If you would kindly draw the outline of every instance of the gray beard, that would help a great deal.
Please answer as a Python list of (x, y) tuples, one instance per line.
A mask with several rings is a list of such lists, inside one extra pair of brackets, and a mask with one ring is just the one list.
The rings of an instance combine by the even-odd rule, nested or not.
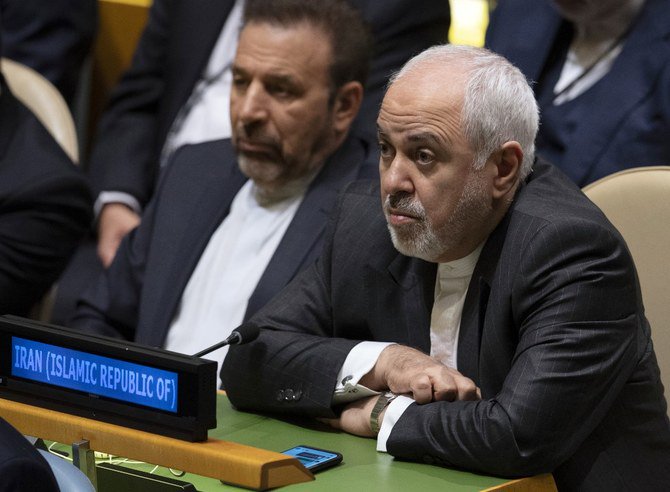
[(387, 223), (394, 247), (402, 254), (431, 262), (436, 262), (463, 242), (466, 238), (469, 231), (481, 224), (491, 214), (490, 198), (482, 187), (474, 172), (468, 180), (456, 206), (448, 222), (436, 230), (426, 217), (422, 204), (413, 201), (411, 207), (414, 212), (420, 211), (419, 215), (424, 218), (417, 223), (398, 229)]

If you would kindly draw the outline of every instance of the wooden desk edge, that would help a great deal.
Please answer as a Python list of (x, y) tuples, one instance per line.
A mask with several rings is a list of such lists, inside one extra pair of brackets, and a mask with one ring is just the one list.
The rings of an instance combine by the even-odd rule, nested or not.
[(557, 488), (554, 480), (552, 474), (544, 474), (537, 476), (512, 480), (496, 486), (485, 489), (481, 492), (556, 492)]
[(314, 480), (314, 476), (295, 459), (282, 454), (232, 442), (209, 438), (206, 442), (193, 443), (59, 412), (0, 398), (0, 415), (24, 434), (68, 444), (88, 439), (91, 449), (185, 471), (221, 480), (228, 483), (260, 490)]

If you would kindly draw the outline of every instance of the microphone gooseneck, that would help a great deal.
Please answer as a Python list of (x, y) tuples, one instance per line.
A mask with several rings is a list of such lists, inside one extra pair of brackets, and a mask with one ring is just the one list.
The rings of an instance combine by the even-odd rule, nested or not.
[(250, 324), (244, 324), (232, 331), (232, 333), (226, 339), (193, 355), (196, 357), (201, 357), (222, 347), (228, 345), (237, 345), (249, 343), (257, 338), (260, 332), (260, 330), (258, 326)]

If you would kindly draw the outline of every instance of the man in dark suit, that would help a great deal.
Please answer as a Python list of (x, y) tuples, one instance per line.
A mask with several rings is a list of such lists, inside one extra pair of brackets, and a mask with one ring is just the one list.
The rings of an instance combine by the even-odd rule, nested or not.
[(40, 300), (63, 270), (90, 223), (92, 201), (87, 181), (35, 116), (12, 95), (4, 79), (0, 75), (0, 314), (27, 315), (31, 307)]
[(538, 117), (533, 94), (522, 73), (504, 59), (485, 50), (447, 45), (426, 51), (408, 63), (391, 84), (378, 117), (381, 183), (358, 183), (348, 188), (333, 216), (323, 256), (248, 322), (262, 328), (257, 341), (231, 349), (221, 373), (230, 401), (239, 408), (319, 417), (348, 432), (377, 438), (377, 449), (401, 458), (511, 477), (552, 472), (561, 490), (659, 490), (670, 482), (670, 430), (662, 387), (634, 267), (623, 239), (597, 208), (559, 170), (533, 156)]
[[(235, 3), (231, 0), (202, 0), (195, 9), (191, 2), (179, 0), (157, 0), (153, 4), (147, 26), (140, 41), (131, 66), (113, 93), (107, 110), (100, 123), (98, 134), (89, 165), (95, 194), (104, 191), (118, 191), (130, 194), (142, 208), (152, 196), (159, 171), (159, 157), (177, 117), (193, 93), (206, 68), (222, 29)], [(388, 76), (414, 54), (428, 47), (445, 41), (449, 27), (449, 1), (420, 0), (416, 2), (397, 0), (382, 2), (367, 0), (352, 0), (352, 4), (358, 7), (371, 28), (375, 44), (369, 80), (366, 86), (366, 95), (356, 127), (374, 135), (374, 122)], [(111, 201), (102, 211), (99, 229), (100, 238), (99, 251), (104, 263), (110, 262), (119, 239), (139, 221), (139, 214)]]
[[(208, 91), (214, 92), (213, 100), (225, 98), (225, 89), (218, 86), (229, 74), (225, 71), (227, 54), (234, 54), (239, 15), (243, 0), (203, 0), (195, 9), (191, 2), (182, 0), (155, 0), (152, 6), (147, 25), (136, 50), (132, 64), (112, 93), (108, 106), (101, 120), (88, 166), (98, 210), (97, 237), (82, 246), (61, 281), (66, 287), (61, 290), (54, 309), (54, 321), (64, 323), (71, 316), (77, 296), (72, 296), (68, 292), (80, 292), (101, 269), (96, 253), (105, 267), (109, 265), (123, 236), (139, 223), (141, 210), (153, 194), (162, 163), (167, 164), (167, 149), (179, 144), (181, 133), (191, 120), (197, 128), (190, 133), (201, 141), (230, 137), (225, 129), (226, 111), (207, 111), (207, 107), (216, 107), (218, 103), (206, 104)], [(387, 78), (413, 55), (428, 47), (446, 41), (450, 21), (449, 0), (387, 1), (351, 0), (371, 29), (374, 41), (370, 73), (366, 84), (363, 104), (353, 128), (374, 143), (374, 123)], [(201, 122), (206, 118), (221, 120), (214, 124)], [(195, 114), (200, 103), (206, 108), (199, 114)]]
[(667, 165), (670, 161), (670, 33), (670, 10), (665, 0), (592, 0), (581, 2), (558, 0), (506, 0), (498, 2), (487, 31), (486, 46), (510, 60), (531, 80), (541, 111), (541, 123), (537, 141), (538, 153), (560, 168), (581, 187), (609, 174), (634, 166)]
[(0, 417), (0, 491), (5, 492), (27, 491), (46, 492), (59, 492), (59, 488), (53, 473), (47, 462), (29, 442), (26, 438)]
[[(122, 337), (191, 354), (226, 337), (237, 324), (261, 307), (300, 270), (313, 261), (320, 250), (323, 232), (339, 188), (359, 177), (377, 175), (368, 142), (348, 132), (360, 106), (368, 64), (370, 41), (358, 13), (342, 0), (250, 0), (245, 11), (246, 21), (233, 65), (233, 84), (230, 107), (233, 139), (185, 146), (175, 153), (139, 226), (123, 243), (110, 268), (84, 296), (71, 325), (91, 331)], [(225, 351), (214, 356), (221, 361)]]

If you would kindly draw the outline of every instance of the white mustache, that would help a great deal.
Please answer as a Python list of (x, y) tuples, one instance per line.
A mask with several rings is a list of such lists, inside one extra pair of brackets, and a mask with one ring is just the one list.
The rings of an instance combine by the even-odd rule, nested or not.
[(406, 194), (396, 194), (394, 195), (387, 195), (384, 204), (384, 210), (388, 213), (392, 212), (408, 215), (422, 220), (426, 218), (426, 213), (422, 204), (417, 200)]

